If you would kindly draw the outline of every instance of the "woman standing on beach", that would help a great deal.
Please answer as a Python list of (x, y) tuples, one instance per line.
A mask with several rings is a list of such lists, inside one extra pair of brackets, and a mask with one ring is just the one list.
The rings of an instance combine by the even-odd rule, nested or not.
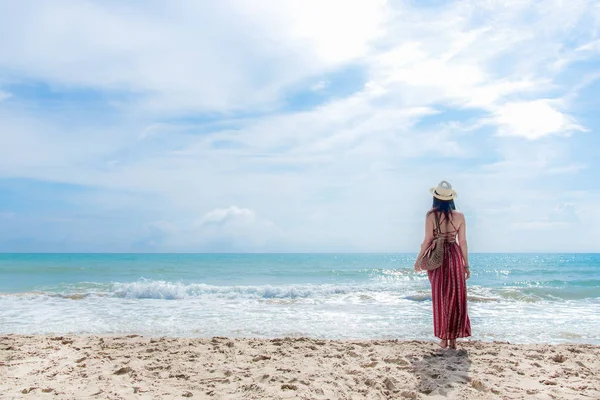
[(428, 271), (432, 292), (434, 331), (435, 336), (441, 339), (440, 344), (441, 348), (456, 348), (456, 339), (471, 336), (471, 328), (467, 310), (466, 281), (470, 276), (466, 235), (466, 223), (464, 215), (455, 209), (454, 199), (457, 194), (448, 181), (441, 181), (436, 188), (430, 189), (433, 196), (433, 205), (426, 215), (426, 224), (425, 237), (414, 267), (416, 271), (421, 271), (421, 258), (434, 239), (442, 236), (444, 240), (443, 261), (441, 267)]

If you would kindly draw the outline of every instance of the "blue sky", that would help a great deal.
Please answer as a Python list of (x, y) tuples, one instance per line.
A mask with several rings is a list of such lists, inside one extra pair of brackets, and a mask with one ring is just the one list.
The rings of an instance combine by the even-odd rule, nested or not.
[(416, 252), (423, 237), (423, 219), (431, 201), (428, 189), (444, 178), (460, 192), (457, 204), (467, 217), (471, 252), (600, 251), (600, 137), (600, 4), (596, 1), (379, 1), (246, 0), (161, 2), (0, 0), (0, 251), (138, 251), (159, 252), (384, 251)]

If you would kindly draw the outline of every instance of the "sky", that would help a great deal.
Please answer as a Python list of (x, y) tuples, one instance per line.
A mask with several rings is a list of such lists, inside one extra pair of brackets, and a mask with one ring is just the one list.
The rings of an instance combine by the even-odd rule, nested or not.
[(442, 0), (182, 0), (177, 2), (96, 0), (0, 0), (0, 252), (417, 252), (424, 236), (424, 217), (431, 204), (430, 188), (447, 179), (459, 193), (455, 204), (466, 216), (470, 252), (599, 252), (600, 243), (600, 1)]

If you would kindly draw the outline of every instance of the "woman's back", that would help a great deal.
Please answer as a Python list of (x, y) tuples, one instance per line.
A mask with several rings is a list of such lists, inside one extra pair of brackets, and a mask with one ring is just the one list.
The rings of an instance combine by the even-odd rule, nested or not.
[(427, 215), (428, 224), (431, 228), (431, 233), (435, 238), (439, 234), (446, 236), (449, 239), (455, 239), (458, 234), (459, 240), (460, 243), (461, 231), (464, 231), (465, 219), (462, 212), (454, 210), (449, 211), (448, 214), (435, 210), (430, 210)]

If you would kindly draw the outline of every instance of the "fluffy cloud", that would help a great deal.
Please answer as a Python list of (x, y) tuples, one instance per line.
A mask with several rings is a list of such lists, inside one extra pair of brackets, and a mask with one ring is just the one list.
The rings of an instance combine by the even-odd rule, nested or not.
[(499, 126), (499, 134), (509, 136), (522, 136), (528, 139), (534, 140), (550, 134), (559, 134), (568, 135), (575, 131), (585, 131), (586, 129), (579, 125), (570, 117), (559, 111), (551, 105), (550, 101), (545, 99), (541, 99), (536, 101), (507, 103), (499, 107), (494, 118), (494, 122)]
[[(359, 57), (367, 51), (367, 44), (377, 33), (384, 9), (379, 1), (328, 2), (324, 5), (314, 1), (291, 1), (284, 3), (267, 0), (259, 1), (230, 0), (218, 2), (183, 1), (169, 6), (157, 1), (144, 2), (143, 6), (116, 2), (59, 0), (50, 4), (42, 1), (28, 0), (0, 7), (0, 45), (3, 49), (0, 60), (7, 81), (14, 82), (30, 79), (47, 82), (66, 88), (86, 88), (124, 94), (134, 99), (135, 106), (171, 114), (213, 111), (226, 111), (267, 106), (278, 100), (282, 89), (301, 80)], [(340, 14), (339, 7), (343, 4), (344, 12)], [(335, 29), (329, 22), (336, 20)]]
[(199, 222), (200, 226), (214, 225), (241, 224), (251, 224), (256, 221), (256, 216), (254, 212), (246, 208), (241, 208), (234, 206), (226, 208), (219, 208), (206, 213)]
[(145, 237), (136, 244), (138, 250), (153, 251), (159, 250), (178, 251), (225, 251), (229, 252), (236, 251), (248, 252), (259, 251), (275, 251), (278, 245), (282, 244), (282, 234), (276, 226), (270, 221), (257, 215), (255, 211), (235, 206), (224, 208), (218, 208), (208, 212), (195, 222), (185, 221), (157, 221), (147, 224)]

